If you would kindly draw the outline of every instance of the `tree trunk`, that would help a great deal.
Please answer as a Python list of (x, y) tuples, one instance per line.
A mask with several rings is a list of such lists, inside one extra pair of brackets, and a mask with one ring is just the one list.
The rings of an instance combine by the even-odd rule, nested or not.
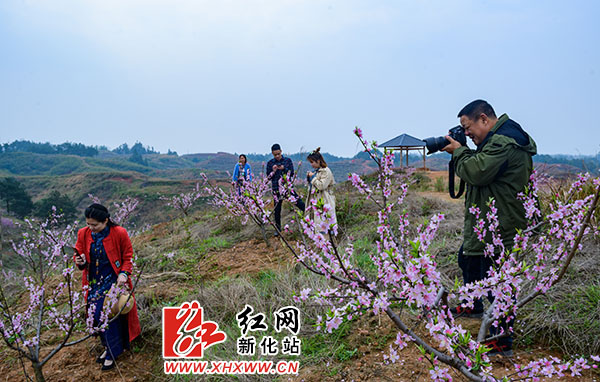
[(32, 365), (34, 370), (36, 382), (45, 382), (45, 378), (42, 371), (42, 366), (38, 363), (33, 363)]
[(263, 238), (268, 248), (270, 248), (270, 244), (267, 237), (265, 225), (264, 224), (260, 224), (259, 227), (260, 227)]

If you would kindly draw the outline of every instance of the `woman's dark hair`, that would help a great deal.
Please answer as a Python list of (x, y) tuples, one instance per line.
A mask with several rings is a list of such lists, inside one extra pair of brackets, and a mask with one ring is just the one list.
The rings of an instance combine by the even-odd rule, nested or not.
[(241, 154), (239, 155), (239, 159), (241, 159), (243, 157), (245, 161), (245, 163), (249, 163), (248, 162), (247, 158), (245, 154)]
[(328, 166), (327, 165), (323, 157), (320, 153), (320, 147), (319, 147), (313, 151), (308, 155), (307, 160), (315, 162), (319, 164), (321, 168), (325, 168)]
[(99, 222), (103, 222), (108, 219), (107, 225), (110, 227), (117, 226), (117, 224), (113, 222), (110, 218), (110, 214), (105, 206), (95, 203), (85, 209), (84, 214), (85, 218), (91, 218)]

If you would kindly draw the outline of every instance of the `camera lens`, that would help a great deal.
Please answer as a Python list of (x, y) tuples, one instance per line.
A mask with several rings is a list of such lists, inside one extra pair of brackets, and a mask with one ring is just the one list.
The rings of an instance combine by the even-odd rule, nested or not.
[(450, 143), (445, 137), (432, 137), (424, 139), (427, 149), (428, 150), (427, 155), (429, 155), (441, 150), (443, 148)]

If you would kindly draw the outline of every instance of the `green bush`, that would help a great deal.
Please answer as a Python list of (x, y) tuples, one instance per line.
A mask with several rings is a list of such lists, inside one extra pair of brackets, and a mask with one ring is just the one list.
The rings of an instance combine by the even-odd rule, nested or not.
[(63, 214), (63, 220), (68, 221), (74, 219), (77, 215), (77, 210), (74, 204), (67, 195), (63, 195), (57, 191), (52, 191), (48, 196), (35, 203), (34, 210), (34, 215), (43, 219), (46, 218), (52, 214), (52, 207), (56, 207), (57, 212)]
[(443, 177), (439, 177), (435, 179), (434, 188), (436, 192), (445, 192), (446, 190), (446, 184)]
[(412, 178), (414, 182), (412, 185), (413, 189), (415, 189), (421, 191), (429, 191), (431, 183), (431, 179), (426, 175), (422, 172), (417, 172), (413, 174)]
[(22, 184), (14, 178), (10, 177), (8, 178), (0, 179), (0, 199), (4, 200), (6, 211), (9, 213), (13, 213), (22, 218), (28, 215), (31, 211), (33, 207), (33, 203), (29, 195)]
[(364, 203), (364, 199), (359, 199), (352, 202), (347, 194), (343, 199), (341, 198), (338, 199), (336, 205), (336, 215), (338, 224), (343, 227), (349, 227), (361, 221), (363, 214), (360, 212), (363, 208)]

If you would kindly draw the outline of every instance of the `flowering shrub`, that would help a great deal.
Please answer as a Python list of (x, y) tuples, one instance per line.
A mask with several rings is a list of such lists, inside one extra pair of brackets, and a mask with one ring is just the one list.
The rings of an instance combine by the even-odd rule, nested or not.
[(127, 197), (124, 201), (120, 203), (117, 202), (113, 203), (116, 210), (112, 215), (111, 218), (116, 224), (123, 225), (128, 221), (131, 216), (132, 212), (135, 210), (139, 203), (138, 199)]
[[(329, 308), (327, 316), (318, 318), (318, 325), (329, 333), (342, 323), (365, 313), (386, 314), (400, 331), (385, 358), (390, 363), (399, 359), (398, 351), (412, 343), (422, 352), (422, 359), (429, 361), (431, 378), (435, 381), (452, 381), (449, 371), (452, 367), (472, 381), (533, 380), (541, 376), (553, 378), (566, 374), (579, 375), (585, 368), (596, 367), (597, 356), (564, 362), (555, 358), (538, 360), (525, 365), (516, 365), (514, 371), (500, 378), (493, 375), (487, 347), (482, 344), (491, 325), (498, 326), (500, 322), (514, 318), (520, 308), (559, 282), (586, 236), (596, 232), (589, 222), (597, 206), (600, 192), (600, 179), (582, 175), (571, 188), (575, 194), (587, 186), (594, 191), (579, 199), (553, 203), (549, 213), (543, 213), (536, 202), (537, 186), (535, 175), (530, 185), (521, 195), (530, 224), (527, 229), (518, 232), (513, 248), (504, 248), (498, 228), (498, 218), (494, 200), (490, 200), (487, 206), (476, 206), (468, 210), (477, 216), (475, 231), (486, 244), (485, 256), (494, 256), (495, 262), (486, 279), (462, 287), (446, 288), (442, 283), (435, 256), (429, 250), (444, 215), (434, 214), (426, 224), (418, 226), (413, 237), (409, 233), (410, 222), (406, 213), (398, 211), (408, 191), (407, 184), (394, 185), (393, 154), (388, 152), (378, 155), (375, 142), (370, 144), (363, 138), (361, 130), (357, 128), (354, 132), (379, 168), (378, 180), (374, 185), (367, 184), (356, 174), (349, 175), (349, 180), (364, 197), (378, 205), (378, 213), (376, 250), (369, 255), (377, 270), (375, 278), (369, 278), (364, 270), (355, 265), (352, 239), (343, 247), (334, 240), (338, 228), (332, 216), (330, 205), (317, 201), (308, 202), (306, 213), (300, 215), (300, 226), (309, 241), (292, 243), (282, 237), (284, 244), (301, 264), (311, 271), (332, 281), (331, 287), (319, 290), (302, 289), (298, 301), (311, 299)], [(447, 297), (464, 299), (471, 307), (475, 298), (486, 297), (490, 293), (495, 299), (485, 313), (479, 333), (475, 338), (455, 320), (445, 302)], [(429, 338), (422, 337), (399, 315), (402, 310), (417, 314), (427, 329)], [(529, 282), (535, 284), (534, 292), (526, 295), (520, 293)], [(264, 222), (270, 213), (257, 204)], [(501, 330), (496, 338), (510, 334)], [(311, 219), (311, 213), (319, 219)]]
[(269, 179), (263, 175), (254, 177), (253, 181), (243, 181), (239, 186), (233, 187), (228, 192), (219, 187), (212, 186), (203, 172), (201, 175), (204, 183), (204, 190), (211, 199), (210, 203), (216, 206), (224, 207), (231, 215), (242, 218), (242, 224), (247, 224), (248, 219), (252, 219), (255, 223), (261, 227), (268, 222), (268, 216), (263, 220), (261, 211), (265, 210), (268, 203), (271, 189)]
[(202, 196), (200, 191), (199, 184), (197, 184), (194, 190), (169, 197), (165, 196), (161, 196), (160, 199), (167, 201), (167, 205), (176, 209), (183, 213), (184, 216), (188, 216), (189, 211), (196, 201)]
[[(249, 219), (259, 227), (267, 246), (270, 245), (266, 235), (266, 226), (271, 225), (280, 233), (276, 226), (271, 220), (272, 211), (267, 209), (271, 202), (275, 205), (279, 199), (283, 200), (287, 199), (292, 203), (296, 202), (297, 195), (294, 190), (293, 185), (296, 181), (297, 172), (292, 176), (283, 175), (279, 180), (279, 195), (272, 195), (271, 178), (264, 175), (254, 177), (252, 181), (244, 181), (237, 186), (232, 188), (228, 191), (223, 190), (222, 188), (211, 185), (205, 174), (201, 174), (204, 184), (204, 192), (211, 198), (210, 203), (216, 206), (223, 207), (228, 211), (231, 216), (237, 217), (241, 218), (241, 223), (245, 225)], [(301, 162), (298, 166), (300, 169)]]
[[(139, 199), (128, 197), (122, 202), (114, 202), (113, 205), (114, 207), (113, 212), (111, 215), (111, 220), (115, 223), (119, 225), (124, 226), (129, 220), (133, 212), (137, 207), (139, 203)], [(92, 201), (94, 203), (102, 204), (99, 198), (92, 194), (88, 194), (88, 196)]]
[(12, 219), (3, 217), (0, 217), (0, 226), (1, 224), (2, 228), (6, 228), (10, 229), (15, 228), (16, 225), (15, 224)]

